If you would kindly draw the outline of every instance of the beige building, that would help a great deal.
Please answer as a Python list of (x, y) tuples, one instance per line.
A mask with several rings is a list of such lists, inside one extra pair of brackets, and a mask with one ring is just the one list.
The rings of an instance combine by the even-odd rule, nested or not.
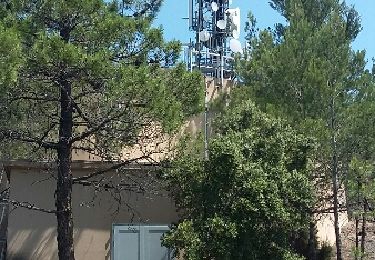
[[(145, 180), (141, 177), (152, 171), (153, 166), (141, 165), (128, 166), (129, 174), (134, 181), (128, 183), (129, 192), (121, 192), (121, 201), (117, 201), (116, 194), (112, 194), (110, 189), (97, 192), (91, 187), (86, 187), (79, 185), (73, 186), (73, 202), (75, 251), (76, 259), (89, 260), (110, 259), (111, 235), (112, 223), (153, 223), (168, 224), (177, 220), (177, 215), (174, 209), (172, 201), (164, 194), (155, 194), (151, 190), (145, 191), (138, 190), (139, 186), (147, 187), (152, 181), (152, 176)], [(54, 214), (46, 213), (35, 210), (31, 210), (19, 207), (9, 212), (8, 237), (8, 254), (7, 259), (26, 260), (57, 259), (56, 218)], [(54, 209), (54, 193), (56, 185), (55, 181), (51, 176), (49, 164), (22, 162), (18, 161), (7, 165), (10, 176), (10, 199), (22, 202), (27, 202), (44, 209)], [(73, 167), (73, 173), (76, 178), (101, 167), (100, 163), (92, 162), (74, 162)], [(111, 178), (118, 178), (116, 172), (110, 172)], [(141, 181), (141, 185), (134, 183)]]

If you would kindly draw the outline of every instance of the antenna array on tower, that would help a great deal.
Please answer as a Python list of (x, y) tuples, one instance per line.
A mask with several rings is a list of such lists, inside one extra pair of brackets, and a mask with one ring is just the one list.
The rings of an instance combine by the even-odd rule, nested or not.
[(232, 67), (233, 61), (233, 53), (241, 53), (242, 49), (241, 44), (238, 40), (240, 36), (240, 8), (230, 8), (231, 0), (189, 0), (189, 24), (190, 30), (195, 32), (195, 38), (188, 45), (185, 54), (185, 58), (188, 62), (187, 63), (190, 70), (197, 69), (201, 70), (205, 75), (221, 79), (233, 77), (233, 71)]

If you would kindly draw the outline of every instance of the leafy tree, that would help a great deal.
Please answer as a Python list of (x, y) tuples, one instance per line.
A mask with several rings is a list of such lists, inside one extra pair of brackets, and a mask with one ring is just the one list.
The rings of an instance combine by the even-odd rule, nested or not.
[[(1, 23), (0, 27), (1, 43), (1, 84), (0, 140), (15, 147), (23, 146), (22, 153), (1, 150), (2, 157), (15, 159), (19, 158), (42, 159), (57, 163), (57, 171), (55, 175), (57, 182), (55, 195), (56, 209), (42, 209), (57, 216), (57, 222), (59, 259), (74, 259), (73, 239), (72, 184), (87, 185), (95, 183), (95, 187), (103, 186), (114, 189), (119, 186), (106, 181), (104, 174), (110, 170), (120, 170), (127, 164), (142, 159), (151, 161), (150, 154), (145, 154), (140, 158), (127, 158), (123, 153), (123, 148), (139, 143), (142, 138), (141, 130), (156, 123), (169, 133), (178, 127), (184, 119), (202, 109), (203, 85), (201, 76), (197, 73), (186, 73), (181, 64), (174, 67), (181, 45), (177, 42), (163, 42), (161, 29), (152, 28), (151, 24), (162, 2), (158, 0), (126, 1), (81, 0), (77, 1), (51, 0), (26, 1), (22, 0), (7, 0), (0, 4)], [(82, 151), (99, 159), (114, 163), (109, 168), (94, 172), (82, 177), (73, 177), (71, 169), (72, 153)], [(7, 48), (11, 51), (7, 54), (2, 54)], [(35, 205), (27, 208), (40, 209)], [(98, 182), (98, 176), (103, 177)]]
[(166, 245), (176, 249), (176, 253), (182, 252), (187, 259), (302, 259), (292, 249), (290, 245), (292, 235), (307, 228), (309, 221), (308, 210), (312, 201), (311, 184), (308, 177), (308, 158), (312, 145), (309, 140), (298, 134), (280, 120), (269, 116), (261, 112), (250, 102), (243, 102), (218, 117), (215, 128), (216, 134), (210, 142), (208, 160), (203, 159), (199, 147), (186, 145), (171, 164), (163, 173), (170, 187), (171, 193), (179, 209), (183, 220), (170, 231), (163, 240)]

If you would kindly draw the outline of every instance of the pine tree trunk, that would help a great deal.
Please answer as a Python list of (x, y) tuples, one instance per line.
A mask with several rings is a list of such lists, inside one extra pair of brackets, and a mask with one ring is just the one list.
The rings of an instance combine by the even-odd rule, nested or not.
[(355, 232), (356, 236), (355, 241), (355, 260), (358, 260), (359, 248), (359, 219), (356, 215), (355, 220)]
[(59, 141), (58, 154), (58, 170), (56, 196), (57, 225), (58, 255), (60, 260), (74, 260), (73, 233), (72, 202), (72, 183), (71, 160), (71, 146), (70, 141), (72, 136), (73, 122), (73, 117), (71, 98), (71, 84), (65, 80), (61, 80), (60, 83), (61, 112), (60, 117)]
[(309, 229), (309, 233), (308, 250), (308, 259), (311, 260), (316, 260), (316, 250), (315, 235), (316, 226), (315, 228), (315, 222), (313, 218), (313, 214), (311, 214), (311, 217)]
[(332, 173), (332, 184), (333, 198), (334, 220), (334, 226), (336, 242), (336, 260), (343, 260), (342, 253), (342, 244), (340, 231), (339, 224), (339, 208), (338, 193), (339, 189), (338, 178), (338, 156), (336, 135), (337, 131), (335, 103), (334, 97), (332, 97), (331, 102), (331, 131), (332, 137), (331, 135), (332, 154), (333, 152), (332, 159), (332, 165), (331, 169)]
[(364, 259), (365, 251), (366, 233), (367, 220), (366, 217), (368, 209), (368, 206), (367, 201), (368, 200), (364, 199), (363, 208), (362, 224), (362, 229), (361, 246), (361, 260)]
[[(355, 260), (358, 260), (359, 250), (359, 218), (356, 214), (355, 219)], [(360, 203), (360, 197), (359, 199), (360, 189), (360, 182), (358, 178), (357, 179), (357, 200), (356, 202), (357, 208)]]
[(334, 203), (333, 207), (334, 209), (334, 226), (336, 242), (336, 246), (337, 260), (342, 260), (342, 246), (340, 230), (339, 225), (339, 212), (338, 191), (337, 161), (337, 157), (335, 156), (334, 156), (334, 164), (332, 172), (333, 178), (333, 191)]

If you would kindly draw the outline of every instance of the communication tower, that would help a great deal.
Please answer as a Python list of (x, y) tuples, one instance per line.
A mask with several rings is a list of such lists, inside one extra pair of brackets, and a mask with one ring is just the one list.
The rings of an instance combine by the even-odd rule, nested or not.
[[(224, 79), (234, 79), (233, 67), (233, 53), (242, 53), (242, 48), (239, 40), (240, 36), (240, 8), (231, 8), (232, 0), (189, 0), (189, 29), (194, 32), (195, 38), (191, 39), (185, 50), (185, 60), (190, 71), (197, 69), (201, 71), (204, 75), (215, 79), (216, 85), (219, 88), (224, 86)], [(208, 159), (208, 143), (210, 128), (209, 95), (206, 87), (205, 109), (204, 118), (204, 130), (205, 158)]]
[(240, 8), (231, 8), (232, 0), (189, 0), (189, 29), (195, 33), (195, 38), (191, 39), (185, 54), (189, 70), (198, 69), (204, 74), (213, 78), (221, 79), (221, 84), (224, 78), (228, 79), (233, 78), (233, 53), (242, 53), (242, 48), (239, 40), (240, 34)]

